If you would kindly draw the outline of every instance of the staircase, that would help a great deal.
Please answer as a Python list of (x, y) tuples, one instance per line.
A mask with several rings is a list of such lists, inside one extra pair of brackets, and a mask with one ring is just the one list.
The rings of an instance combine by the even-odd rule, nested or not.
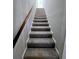
[(31, 31), (29, 34), (29, 39), (27, 43), (27, 49), (24, 55), (24, 59), (59, 59), (59, 56), (57, 51), (55, 47), (55, 43), (56, 44), (54, 39), (53, 38), (53, 32), (52, 32), (47, 19), (45, 12), (43, 8), (37, 8), (36, 11), (35, 17), (32, 24)]

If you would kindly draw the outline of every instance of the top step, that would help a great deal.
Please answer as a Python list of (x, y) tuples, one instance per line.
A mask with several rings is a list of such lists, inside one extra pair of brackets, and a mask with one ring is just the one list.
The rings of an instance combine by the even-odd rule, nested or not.
[(33, 18), (38, 19), (46, 19), (47, 18), (45, 13), (44, 8), (37, 8), (36, 10), (35, 17)]

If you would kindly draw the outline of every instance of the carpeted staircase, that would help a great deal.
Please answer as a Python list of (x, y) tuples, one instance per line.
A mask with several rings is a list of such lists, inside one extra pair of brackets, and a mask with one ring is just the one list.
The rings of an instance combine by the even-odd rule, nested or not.
[(29, 39), (27, 43), (27, 49), (24, 55), (24, 59), (59, 59), (59, 55), (56, 49), (55, 45), (56, 43), (53, 37), (53, 32), (52, 32), (47, 19), (45, 12), (43, 8), (37, 8), (36, 11), (35, 17), (32, 24), (31, 31), (29, 34)]

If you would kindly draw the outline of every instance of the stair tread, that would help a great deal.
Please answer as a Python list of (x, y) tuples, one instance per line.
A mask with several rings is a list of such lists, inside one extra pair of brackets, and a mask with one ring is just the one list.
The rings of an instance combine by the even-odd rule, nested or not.
[(53, 34), (53, 32), (49, 31), (39, 31), (41, 32), (37, 31), (31, 31), (30, 34)]
[(41, 38), (43, 39), (29, 39), (28, 43), (54, 43), (54, 40), (52, 39), (45, 39)]
[(39, 22), (39, 23), (34, 22), (31, 24), (49, 24), (45, 22), (43, 23), (44, 22)]
[(36, 9), (35, 18), (46, 18), (46, 16), (45, 12), (43, 8), (39, 9)]
[(49, 24), (32, 24), (32, 26), (49, 26)]
[(38, 7), (36, 10), (35, 17), (37, 16), (41, 16), (44, 17), (42, 16), (46, 17), (46, 15), (44, 9), (44, 8), (39, 9)]
[(30, 28), (51, 28), (48, 26), (33, 26)]
[(34, 19), (33, 22), (47, 22), (49, 21), (45, 19), (41, 20), (43, 19), (36, 20), (38, 19)]
[(27, 45), (29, 48), (54, 48), (55, 47), (55, 43), (53, 39), (45, 39), (41, 38), (43, 39), (29, 39)]
[(50, 27), (48, 26), (32, 26), (31, 29), (31, 31), (50, 31)]
[(32, 22), (35, 23), (49, 23), (47, 22)]
[(29, 38), (52, 38), (52, 35), (53, 33), (49, 31), (31, 31), (29, 35)]
[(42, 59), (40, 58), (45, 59), (50, 58), (48, 59), (53, 58), (58, 59), (58, 55), (57, 51), (53, 48), (28, 48), (26, 51), (25, 55), (24, 56), (25, 59), (28, 58), (34, 59), (32, 58), (40, 59), (38, 58)]

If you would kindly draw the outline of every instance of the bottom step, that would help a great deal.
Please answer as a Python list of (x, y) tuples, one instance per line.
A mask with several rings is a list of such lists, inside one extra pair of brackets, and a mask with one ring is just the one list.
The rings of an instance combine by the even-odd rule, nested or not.
[(59, 59), (59, 57), (57, 51), (53, 48), (28, 48), (25, 53), (24, 58), (25, 59)]

